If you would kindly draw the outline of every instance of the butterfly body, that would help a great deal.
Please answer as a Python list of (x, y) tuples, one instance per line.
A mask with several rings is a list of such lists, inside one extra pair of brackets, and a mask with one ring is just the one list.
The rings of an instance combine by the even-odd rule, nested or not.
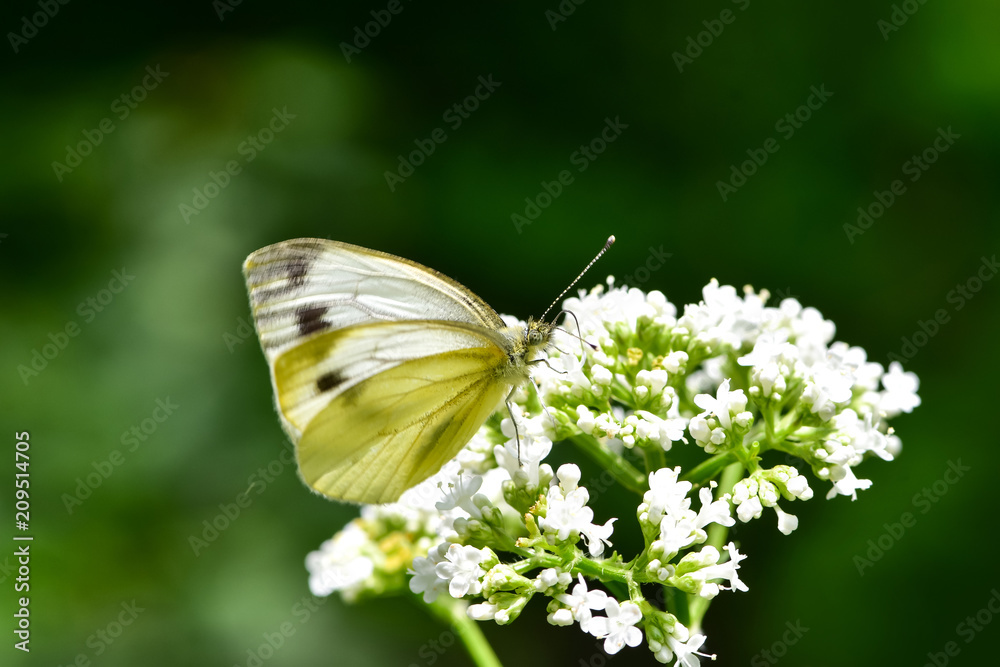
[(530, 320), (525, 327), (509, 327), (489, 305), (454, 280), (409, 260), (348, 244), (321, 239), (297, 239), (268, 246), (251, 254), (243, 265), (255, 324), (270, 369), (277, 407), (284, 428), (295, 445), (301, 475), (314, 490), (335, 499), (368, 503), (394, 502), (403, 491), (435, 473), (462, 448), (513, 389), (530, 379), (530, 367), (551, 343), (552, 323)]

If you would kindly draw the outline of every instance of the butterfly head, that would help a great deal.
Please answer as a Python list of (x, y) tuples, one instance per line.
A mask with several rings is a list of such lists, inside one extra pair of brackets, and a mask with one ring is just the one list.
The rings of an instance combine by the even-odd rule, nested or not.
[(537, 320), (530, 318), (524, 330), (523, 339), (529, 361), (532, 359), (540, 352), (544, 351), (550, 345), (554, 324), (541, 320)]
[(615, 237), (611, 235), (601, 250), (584, 269), (562, 292), (550, 305), (537, 321), (533, 318), (529, 319), (522, 338), (517, 344), (524, 347), (521, 353), (522, 358), (529, 363), (535, 360), (538, 354), (546, 350), (551, 344), (552, 333), (556, 328), (556, 321), (563, 312), (567, 312), (572, 315), (571, 311), (561, 311), (551, 322), (546, 320), (546, 316), (575, 284), (585, 275), (587, 271), (608, 249), (615, 242)]

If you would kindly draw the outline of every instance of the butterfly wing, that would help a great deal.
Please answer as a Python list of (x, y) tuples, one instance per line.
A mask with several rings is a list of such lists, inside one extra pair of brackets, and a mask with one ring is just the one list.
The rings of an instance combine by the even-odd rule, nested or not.
[(295, 239), (268, 246), (251, 254), (243, 264), (256, 326), (266, 357), (272, 363), (285, 349), (316, 333), (367, 323), (422, 319), (462, 322), (496, 330), (505, 326), (498, 314), (487, 304), (461, 284), (416, 262), (349, 244), (323, 239)]
[(430, 476), (461, 449), (505, 397), (512, 383), (505, 373), (509, 361), (503, 338), (489, 329), (470, 324), (423, 320), (400, 322), (377, 322), (319, 334), (279, 355), (274, 365), (274, 382), (280, 410), (296, 442), (299, 468), (306, 482), (317, 491), (337, 499), (366, 503), (394, 502), (402, 492)]

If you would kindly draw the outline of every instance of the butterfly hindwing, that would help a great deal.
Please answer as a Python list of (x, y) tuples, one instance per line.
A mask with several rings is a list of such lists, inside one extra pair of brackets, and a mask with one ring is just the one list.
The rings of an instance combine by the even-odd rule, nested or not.
[(502, 376), (502, 368), (508, 360), (503, 338), (490, 330), (470, 324), (426, 320), (372, 323), (319, 334), (279, 355), (274, 365), (274, 383), (280, 411), (291, 436), (296, 440), (300, 471), (311, 487), (329, 496), (355, 502), (378, 503), (393, 501), (406, 489), (434, 473), (464, 445), (509, 392), (510, 380)]
[[(496, 362), (495, 355), (483, 349), (443, 354), (411, 361), (367, 380), (337, 398), (312, 421), (299, 442), (298, 459), (303, 476), (312, 487), (327, 495), (360, 503), (382, 503), (396, 500), (402, 492), (430, 476), (457, 454), (504, 398), (506, 387), (491, 381)], [(440, 375), (434, 379), (427, 379), (429, 375)]]

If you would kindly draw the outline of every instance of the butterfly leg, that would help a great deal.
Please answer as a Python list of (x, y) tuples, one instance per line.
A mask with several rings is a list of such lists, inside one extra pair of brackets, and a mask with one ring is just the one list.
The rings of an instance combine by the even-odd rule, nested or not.
[(515, 434), (517, 445), (517, 457), (519, 466), (521, 465), (520, 456), (520, 441), (517, 423), (512, 410), (511, 402), (511, 398), (518, 388), (516, 384), (511, 390), (505, 400), (505, 404), (507, 408), (513, 425), (515, 430)]
[[(559, 424), (544, 401), (538, 389), (538, 388), (532, 380), (531, 385), (540, 404), (554, 426)], [(543, 363), (556, 373), (564, 374), (568, 371), (559, 371), (553, 368), (546, 359), (539, 359), (528, 362), (528, 366), (536, 364)]]
[(550, 368), (553, 372), (560, 374), (567, 374), (569, 371), (562, 371), (558, 370), (551, 366), (547, 359), (537, 359), (526, 363), (530, 366), (543, 363)]

